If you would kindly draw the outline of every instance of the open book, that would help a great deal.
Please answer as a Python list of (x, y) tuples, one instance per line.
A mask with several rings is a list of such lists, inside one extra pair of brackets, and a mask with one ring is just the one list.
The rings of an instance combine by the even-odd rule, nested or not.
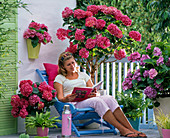
[(88, 98), (88, 96), (94, 89), (95, 87), (98, 91), (101, 85), (102, 85), (103, 81), (101, 81), (99, 82), (92, 87), (74, 87), (72, 94), (76, 93), (77, 96), (76, 97), (73, 101), (73, 102), (77, 102), (82, 101)]

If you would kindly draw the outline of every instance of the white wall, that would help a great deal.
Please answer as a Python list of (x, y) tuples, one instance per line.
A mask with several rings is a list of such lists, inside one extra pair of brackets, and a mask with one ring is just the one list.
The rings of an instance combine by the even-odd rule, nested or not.
[[(76, 0), (26, 0), (22, 0), (23, 2), (28, 4), (28, 10), (32, 13), (30, 13), (24, 9), (19, 9), (18, 12), (18, 61), (21, 61), (21, 64), (18, 64), (18, 82), (25, 79), (29, 79), (35, 82), (40, 80), (35, 71), (36, 68), (43, 69), (44, 69), (43, 65), (44, 61), (46, 63), (56, 63), (57, 65), (58, 58), (60, 53), (64, 51), (68, 45), (68, 40), (61, 41), (57, 39), (56, 34), (57, 29), (61, 27), (63, 22), (62, 18), (62, 14), (61, 14), (65, 7), (75, 8), (76, 6)], [(23, 34), (26, 29), (27, 29), (29, 24), (33, 19), (35, 22), (42, 23), (48, 26), (50, 36), (51, 34), (52, 36), (53, 44), (49, 43), (45, 45), (42, 44), (41, 47), (39, 57), (38, 59), (32, 60), (28, 59), (27, 50), (26, 40), (23, 38)], [(20, 117), (18, 120), (18, 131), (19, 133), (24, 131), (23, 126), (23, 121)]]

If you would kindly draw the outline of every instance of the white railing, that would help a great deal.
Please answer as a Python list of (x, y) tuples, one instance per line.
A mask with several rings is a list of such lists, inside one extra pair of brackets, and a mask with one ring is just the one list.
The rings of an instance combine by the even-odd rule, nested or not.
[[(131, 63), (125, 58), (121, 60), (117, 60), (116, 62), (112, 62), (116, 60), (114, 59), (116, 58), (112, 57), (104, 63), (101, 64), (100, 69), (97, 70), (100, 71), (100, 75), (98, 79), (98, 77), (95, 77), (95, 81), (98, 80), (105, 80), (106, 83), (101, 86), (101, 89), (106, 89), (106, 94), (109, 94), (115, 97), (116, 96), (116, 92), (121, 92), (122, 90), (122, 83), (125, 78), (126, 78), (128, 70), (130, 69), (132, 72), (135, 68), (133, 67), (135, 66), (134, 64), (138, 65), (136, 67), (137, 70), (139, 67), (139, 63)], [(153, 120), (154, 120), (153, 110), (151, 109), (145, 109), (147, 110), (143, 111), (144, 115), (141, 120), (142, 120), (141, 123), (140, 128), (153, 128), (157, 129), (157, 128)], [(96, 73), (96, 76), (98, 76), (98, 73)]]

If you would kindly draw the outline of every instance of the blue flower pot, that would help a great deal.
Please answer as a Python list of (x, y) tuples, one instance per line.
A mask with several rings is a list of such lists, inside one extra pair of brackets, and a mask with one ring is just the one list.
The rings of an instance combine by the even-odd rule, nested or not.
[(141, 118), (136, 118), (135, 120), (132, 118), (128, 118), (129, 121), (132, 126), (135, 130), (139, 131), (140, 127), (140, 124)]

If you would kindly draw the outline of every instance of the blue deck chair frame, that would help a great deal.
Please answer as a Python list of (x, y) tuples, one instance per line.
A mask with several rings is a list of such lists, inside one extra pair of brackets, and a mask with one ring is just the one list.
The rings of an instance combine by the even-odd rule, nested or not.
[[(58, 112), (60, 116), (59, 119), (62, 120), (62, 113), (64, 105), (70, 105), (70, 107), (72, 115), (72, 131), (78, 136), (76, 137), (80, 137), (80, 135), (96, 134), (109, 133), (114, 133), (116, 136), (117, 132), (115, 129), (115, 127), (108, 123), (109, 122), (103, 121), (102, 124), (103, 126), (108, 127), (104, 129), (100, 129), (96, 130), (97, 129), (89, 130), (81, 130), (81, 131), (76, 128), (78, 127), (80, 128), (86, 126), (94, 122), (101, 124), (101, 120), (100, 122), (101, 117), (95, 112), (93, 108), (74, 108), (76, 107), (72, 104), (70, 103), (66, 103), (60, 102), (56, 97), (56, 103), (55, 101), (54, 106)], [(44, 82), (45, 81), (48, 85), (48, 76), (45, 70), (42, 70), (36, 69), (36, 71), (42, 82)], [(85, 119), (89, 119), (91, 120), (84, 123), (77, 123), (78, 121), (75, 120), (83, 120)], [(58, 123), (55, 124), (59, 127), (62, 127), (62, 124)], [(74, 123), (75, 121), (76, 123)]]

